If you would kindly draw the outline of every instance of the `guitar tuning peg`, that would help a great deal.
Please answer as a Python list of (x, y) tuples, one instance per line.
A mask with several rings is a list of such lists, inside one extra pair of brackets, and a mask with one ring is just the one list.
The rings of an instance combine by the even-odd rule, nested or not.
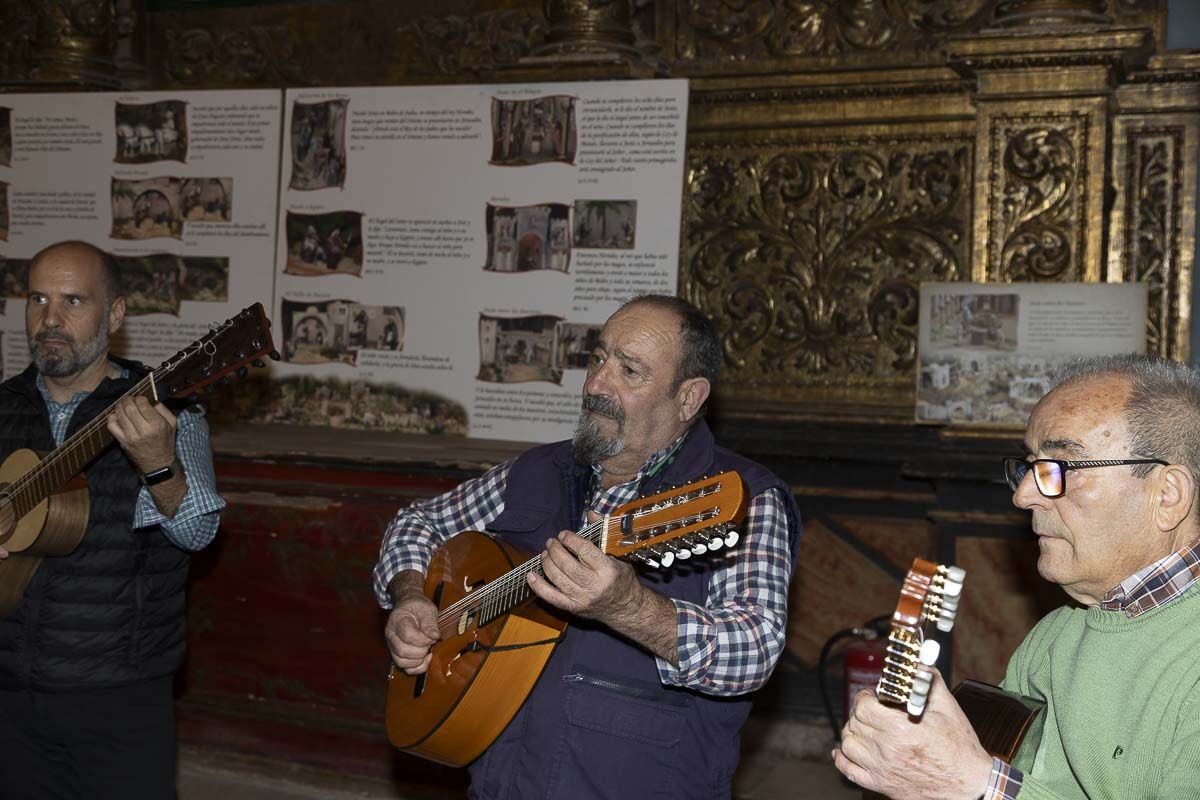
[(256, 367), (256, 368), (260, 368), (265, 367), (265, 363), (261, 358), (257, 358), (252, 361), (252, 365)]
[(271, 360), (276, 361), (280, 361), (281, 357), (277, 350), (272, 350), (268, 355)]
[(245, 366), (241, 366), (237, 371), (237, 376), (240, 378), (245, 378), (248, 373), (248, 368)]

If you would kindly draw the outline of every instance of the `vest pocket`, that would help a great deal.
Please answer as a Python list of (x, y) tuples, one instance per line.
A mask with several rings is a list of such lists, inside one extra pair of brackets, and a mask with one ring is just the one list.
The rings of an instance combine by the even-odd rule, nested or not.
[(685, 730), (687, 709), (690, 699), (682, 695), (673, 697), (656, 686), (633, 681), (576, 672), (562, 677), (567, 686), (564, 710), (567, 721), (554, 770), (552, 797), (665, 797), (671, 795), (673, 766), (677, 748)]

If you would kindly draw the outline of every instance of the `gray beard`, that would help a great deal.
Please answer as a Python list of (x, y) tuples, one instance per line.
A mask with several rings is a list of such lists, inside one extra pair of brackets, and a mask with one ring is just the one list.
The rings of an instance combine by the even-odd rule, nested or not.
[(75, 340), (68, 341), (66, 351), (63, 355), (44, 355), (39, 352), (36, 346), (39, 337), (35, 337), (29, 344), (32, 359), (41, 374), (48, 377), (59, 378), (71, 377), (92, 364), (108, 349), (108, 331), (102, 324), (96, 335), (79, 346)]
[[(596, 464), (621, 453), (624, 449), (624, 414), (616, 404), (607, 398), (589, 396), (584, 398), (583, 407), (572, 442), (572, 453), (576, 462), (583, 465)], [(588, 411), (596, 411), (608, 415), (617, 421), (618, 427), (616, 434), (610, 438), (601, 431), (595, 417)]]

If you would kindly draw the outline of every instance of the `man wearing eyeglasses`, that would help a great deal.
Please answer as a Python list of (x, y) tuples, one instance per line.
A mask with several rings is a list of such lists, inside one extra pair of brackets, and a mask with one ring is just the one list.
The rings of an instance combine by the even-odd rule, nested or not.
[(1036, 626), (1010, 660), (1003, 688), (1047, 702), (1041, 742), (1024, 748), (1012, 765), (989, 756), (938, 675), (920, 724), (862, 692), (833, 757), (839, 770), (859, 784), (897, 799), (961, 800), (1144, 800), (1200, 797), (1200, 531), (1196, 494), (1200, 463), (1200, 377), (1185, 365), (1137, 356), (1092, 358), (1069, 365), (1030, 415), (1025, 439), (1026, 457), (1005, 459), (1004, 470), (1016, 506), (1030, 510), (1039, 548), (1038, 571), (1081, 605), (1058, 608)]

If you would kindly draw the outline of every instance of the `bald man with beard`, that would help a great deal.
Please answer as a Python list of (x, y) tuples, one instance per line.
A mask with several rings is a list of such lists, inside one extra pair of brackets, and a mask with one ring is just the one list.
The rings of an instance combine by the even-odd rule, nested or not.
[[(32, 362), (24, 372), (0, 384), (0, 457), (24, 448), (47, 453), (101, 414), (115, 442), (85, 468), (90, 504), (86, 534), (72, 554), (43, 559), (14, 612), (0, 622), (0, 766), (0, 792), (6, 800), (58, 798), (174, 798), (176, 757), (172, 680), (184, 657), (184, 602), (189, 555), (213, 540), (223, 502), (216, 493), (207, 423), (198, 408), (176, 413), (143, 397), (121, 399), (148, 371), (145, 366), (109, 354), (109, 337), (122, 327), (127, 309), (113, 257), (86, 242), (70, 241), (48, 246), (32, 258), (27, 281), (26, 330)], [(18, 557), (0, 548), (0, 558)]]

